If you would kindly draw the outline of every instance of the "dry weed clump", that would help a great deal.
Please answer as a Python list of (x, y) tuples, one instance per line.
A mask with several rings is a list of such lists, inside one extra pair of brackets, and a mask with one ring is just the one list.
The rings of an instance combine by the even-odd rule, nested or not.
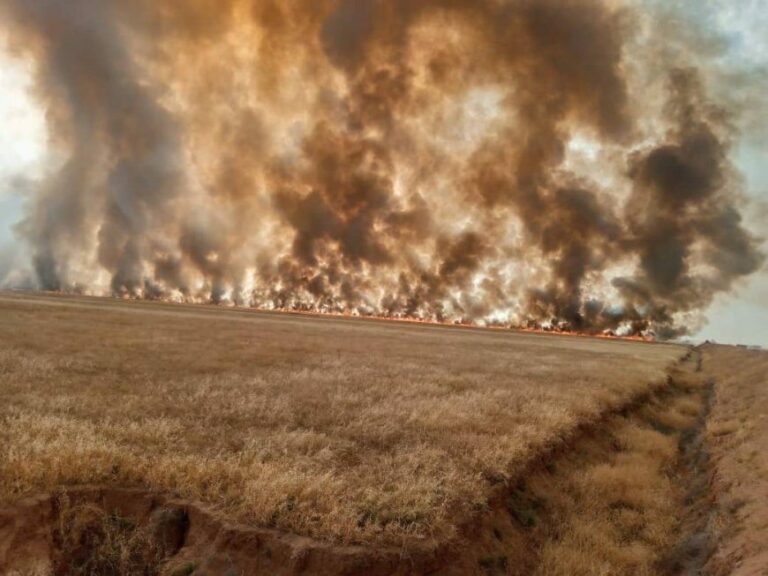
[(146, 522), (139, 524), (135, 521), (107, 511), (94, 503), (73, 503), (65, 493), (57, 497), (57, 521), (53, 531), (53, 573), (71, 576), (159, 576), (166, 560), (175, 554), (183, 544), (188, 518), (183, 510), (171, 508), (159, 508)]
[[(2, 295), (0, 305), (0, 501), (68, 485), (88, 484), (131, 485), (170, 492), (217, 506), (244, 521), (337, 541), (400, 545), (439, 541), (452, 536), (461, 519), (486, 505), (490, 483), (515, 475), (540, 451), (559, 442), (583, 422), (598, 419), (605, 410), (618, 407), (664, 382), (666, 368), (686, 351), (682, 347), (342, 319), (320, 319), (207, 308), (99, 300)], [(628, 471), (640, 465), (627, 461)]]

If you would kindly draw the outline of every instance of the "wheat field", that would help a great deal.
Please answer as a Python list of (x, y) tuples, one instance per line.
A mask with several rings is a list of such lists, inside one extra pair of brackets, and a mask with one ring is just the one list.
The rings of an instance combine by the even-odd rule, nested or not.
[(235, 309), (22, 294), (0, 294), (0, 503), (65, 486), (92, 484), (147, 487), (207, 503), (245, 522), (303, 534), (335, 542), (406, 546), (451, 538), (464, 518), (484, 508), (492, 484), (520, 472), (537, 454), (568, 437), (575, 427), (627, 402), (664, 381), (667, 368), (687, 351), (680, 346), (338, 318), (318, 318)]

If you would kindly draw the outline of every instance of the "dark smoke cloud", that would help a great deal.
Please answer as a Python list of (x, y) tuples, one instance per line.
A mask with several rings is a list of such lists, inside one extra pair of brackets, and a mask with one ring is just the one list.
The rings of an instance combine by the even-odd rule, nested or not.
[[(630, 50), (636, 23), (631, 9), (602, 0), (198, 0), (194, 2), (106, 0), (0, 0), (14, 40), (38, 63), (38, 96), (48, 109), (52, 142), (68, 160), (37, 189), (22, 229), (33, 250), (39, 285), (45, 289), (103, 291), (121, 295), (444, 320), (542, 325), (587, 331), (654, 332), (667, 337), (685, 333), (684, 319), (763, 265), (760, 243), (741, 224), (739, 179), (728, 159), (734, 135), (732, 111), (711, 104), (694, 64), (665, 71), (664, 110), (632, 93), (633, 73), (662, 65)], [(580, 138), (602, 159), (587, 174), (572, 160)]]
[[(631, 158), (629, 175), (634, 185), (627, 212), (632, 249), (640, 256), (640, 269), (634, 278), (616, 280), (627, 295), (644, 307), (663, 307), (670, 312), (693, 310), (708, 305), (717, 292), (729, 290), (735, 280), (758, 270), (764, 260), (756, 240), (743, 228), (737, 204), (736, 181), (727, 157), (729, 138), (726, 113), (706, 101), (700, 80), (695, 70), (672, 70), (670, 75), (667, 111), (671, 125), (666, 141), (650, 150), (638, 152)], [(701, 250), (706, 271), (695, 272), (691, 261), (694, 250)]]

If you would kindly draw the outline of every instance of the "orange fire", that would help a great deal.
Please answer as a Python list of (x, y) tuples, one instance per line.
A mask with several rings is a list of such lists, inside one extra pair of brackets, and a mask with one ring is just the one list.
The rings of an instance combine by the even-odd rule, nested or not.
[(347, 312), (318, 311), (289, 309), (256, 309), (262, 312), (266, 312), (315, 317), (324, 317), (367, 320), (371, 321), (388, 322), (407, 324), (413, 324), (477, 330), (487, 330), (569, 337), (576, 337), (651, 343), (656, 341), (654, 337), (639, 335), (629, 335), (625, 336), (608, 333), (593, 333), (555, 329), (534, 328), (510, 325), (484, 325), (470, 322), (444, 321), (411, 317), (392, 317), (377, 315), (364, 315)]

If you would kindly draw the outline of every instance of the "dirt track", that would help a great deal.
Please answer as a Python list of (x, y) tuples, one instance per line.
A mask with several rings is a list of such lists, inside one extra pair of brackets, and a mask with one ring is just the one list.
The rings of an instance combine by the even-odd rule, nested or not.
[(710, 495), (714, 503), (709, 529), (716, 537), (718, 545), (707, 567), (708, 573), (719, 576), (765, 576), (768, 572), (768, 351), (709, 345), (702, 348), (704, 361), (708, 364), (717, 383), (716, 398), (707, 427), (707, 442), (712, 455), (713, 475)]

